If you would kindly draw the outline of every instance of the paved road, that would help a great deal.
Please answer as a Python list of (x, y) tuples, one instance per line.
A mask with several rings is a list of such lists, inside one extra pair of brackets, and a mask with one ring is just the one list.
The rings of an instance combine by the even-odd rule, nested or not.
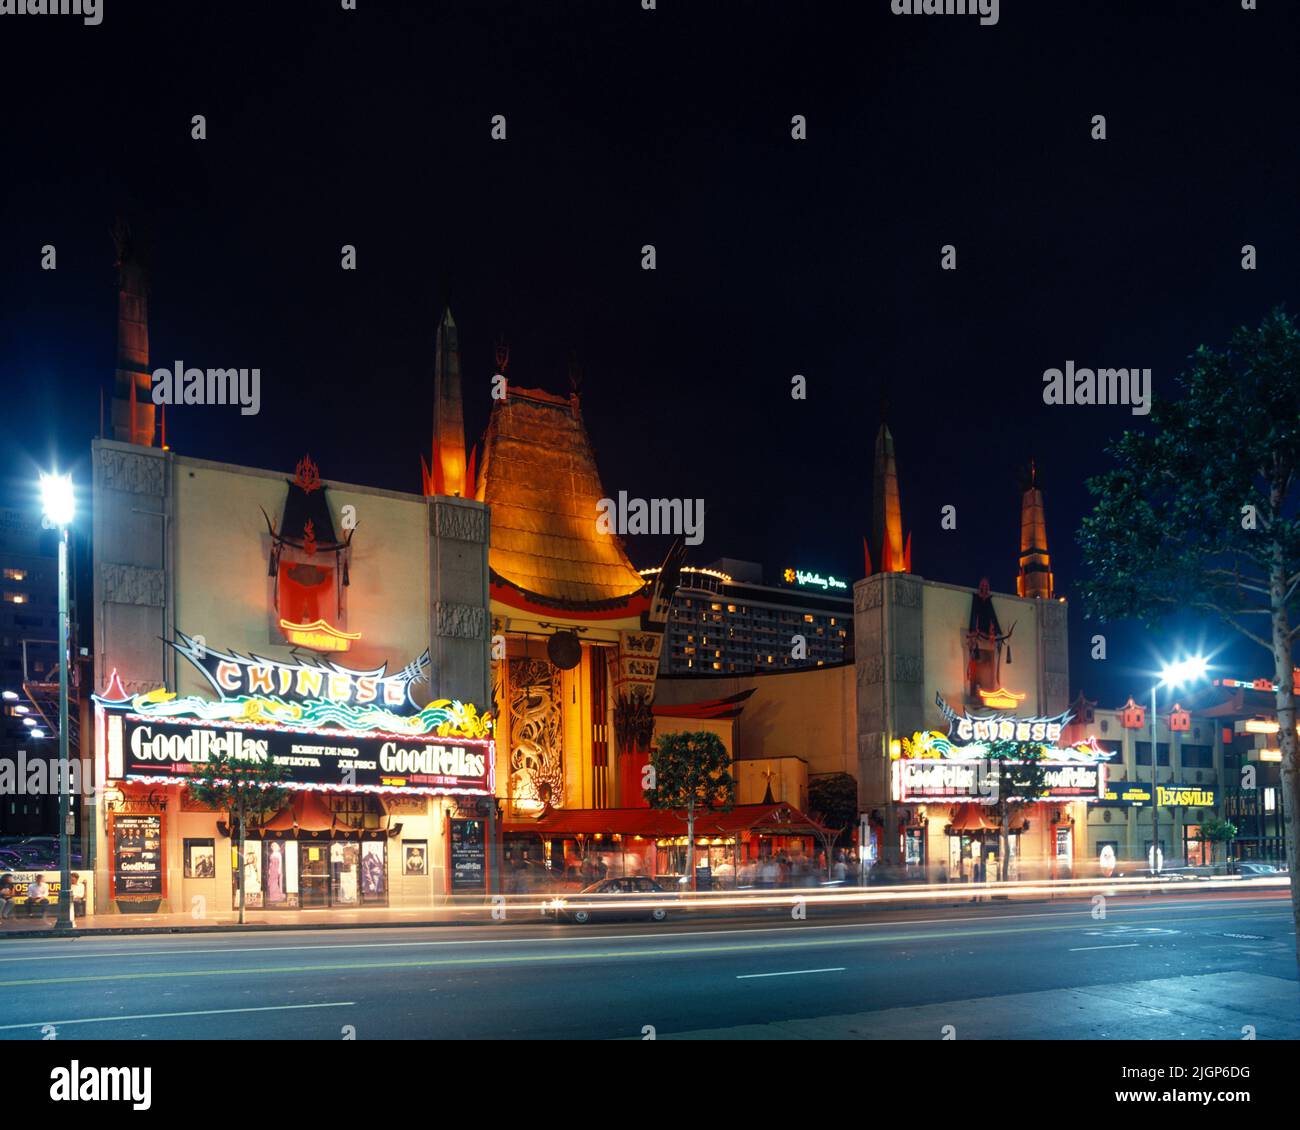
[(627, 1038), (864, 1038), (1240, 1038), (1248, 1026), (1260, 1038), (1300, 1038), (1300, 1003), (1289, 902), (1284, 891), (1109, 899), (1105, 920), (1093, 919), (1090, 901), (822, 914), (795, 923), (781, 911), (749, 920), (601, 924), (596, 926), (518, 925), (247, 934), (10, 940), (0, 943), (0, 1039), (80, 1038), (127, 1040), (210, 1038)]

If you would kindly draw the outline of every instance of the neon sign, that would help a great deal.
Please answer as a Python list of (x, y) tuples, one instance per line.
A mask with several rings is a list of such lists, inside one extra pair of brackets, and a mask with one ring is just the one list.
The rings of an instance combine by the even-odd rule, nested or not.
[(284, 619), (279, 620), (279, 625), (290, 644), (307, 647), (313, 650), (340, 652), (348, 650), (352, 642), (362, 637), (360, 632), (348, 633), (335, 628), (322, 618), (308, 623), (296, 624)]
[(821, 574), (809, 572), (793, 568), (787, 568), (782, 575), (787, 584), (793, 584), (803, 587), (816, 587), (824, 591), (835, 590), (847, 590), (848, 583), (829, 574), (823, 577)]
[(411, 688), (426, 678), (430, 661), (428, 650), (393, 675), (387, 674), (387, 664), (371, 670), (349, 669), (329, 661), (289, 663), (216, 650), (178, 631), (178, 641), (170, 644), (200, 671), (223, 700), (241, 697), (262, 697), (286, 703), (323, 701), (340, 706), (380, 706), (397, 715), (415, 714), (419, 709), (411, 696)]

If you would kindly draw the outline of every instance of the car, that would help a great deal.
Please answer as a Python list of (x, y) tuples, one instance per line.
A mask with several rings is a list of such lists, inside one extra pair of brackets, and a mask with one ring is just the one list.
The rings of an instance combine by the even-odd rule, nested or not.
[(1284, 869), (1272, 864), (1254, 861), (1245, 861), (1238, 864), (1237, 870), (1239, 875), (1242, 879), (1275, 878), (1285, 877), (1287, 873)]
[(669, 909), (667, 905), (651, 905), (625, 906), (627, 902), (645, 903), (652, 900), (656, 903), (667, 903), (674, 897), (655, 881), (646, 876), (609, 878), (594, 883), (574, 894), (553, 899), (543, 907), (543, 915), (582, 925), (600, 919), (612, 920), (644, 917), (660, 923), (668, 917)]
[(25, 857), (7, 848), (0, 848), (0, 872), (8, 872), (25, 870)]

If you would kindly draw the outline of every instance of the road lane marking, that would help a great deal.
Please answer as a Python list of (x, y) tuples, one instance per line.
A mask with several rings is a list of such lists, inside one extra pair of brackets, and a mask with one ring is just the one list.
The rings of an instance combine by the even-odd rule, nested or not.
[(824, 973), (845, 971), (845, 967), (831, 967), (825, 968), (764, 973), (745, 975), (737, 975), (736, 979), (757, 979), (762, 978)]
[(1137, 948), (1141, 943), (1128, 943), (1124, 944), (1102, 945), (1079, 947), (1072, 947), (1067, 952), (1081, 952), (1095, 950), (1104, 950), (1120, 948)]
[[(482, 955), (405, 961), (333, 963), (311, 965), (127, 972), (0, 981), (0, 989), (55, 984), (76, 984), (221, 976), (246, 976), (363, 970), (470, 967), (485, 967), (568, 961), (581, 962), (600, 958), (615, 959), (658, 958), (678, 956), (702, 956), (844, 946), (881, 945), (904, 942), (935, 942), (966, 941), (978, 937), (1004, 937), (1010, 934), (1027, 934), (1078, 930), (1078, 925), (1069, 923), (984, 930), (969, 929), (956, 920), (956, 929), (928, 933), (898, 934), (885, 937), (811, 939), (768, 943), (683, 946), (674, 948), (656, 948), (511, 955)], [(1210, 916), (1202, 920), (1239, 920), (1240, 914)]]
[(64, 1026), (145, 1019), (187, 1017), (326, 1008), (335, 1007), (354, 1006), (356, 1001), (276, 1006), (267, 1006), (211, 1010), (142, 1014), (74, 1019), (36, 1021), (20, 1024), (0, 1025), (0, 1030), (15, 1030), (50, 1025), (55, 1027)]
[[(434, 947), (536, 943), (549, 944), (575, 944), (646, 939), (646, 933), (625, 935), (596, 934), (585, 937), (568, 932), (562, 935), (355, 943), (295, 945), (227, 946), (198, 949), (186, 948), (180, 938), (173, 949), (88, 952), (79, 948), (77, 952), (54, 954), (44, 952), (7, 957), (0, 945), (0, 967), (7, 962), (106, 959), (110, 958), (270, 952), (292, 952), (306, 950)], [(945, 925), (960, 921), (975, 923), (1047, 918), (1059, 919), (1071, 911), (1063, 906), (1058, 910), (1022, 914), (976, 915), (963, 919), (953, 917), (822, 924), (810, 923), (800, 926), (735, 927), (712, 930), (655, 931), (655, 936), (664, 939), (719, 936), (734, 933), (756, 934)], [(1230, 918), (1267, 917), (1291, 918), (1288, 901), (1287, 910), (1261, 910), (1251, 914), (1232, 914)], [(1154, 905), (1111, 907), (1110, 914), (1136, 914), (1154, 911), (1156, 906)], [(1221, 907), (1223, 899), (1182, 906), (1178, 909), (1194, 909), (1198, 907)], [(70, 939), (80, 946), (96, 944), (94, 936)], [(14, 935), (5, 945), (18, 945), (18, 936)], [(47, 945), (60, 939), (41, 939), (41, 945)], [(492, 929), (488, 926), (467, 927), (456, 929)], [(326, 927), (321, 933), (332, 933)]]

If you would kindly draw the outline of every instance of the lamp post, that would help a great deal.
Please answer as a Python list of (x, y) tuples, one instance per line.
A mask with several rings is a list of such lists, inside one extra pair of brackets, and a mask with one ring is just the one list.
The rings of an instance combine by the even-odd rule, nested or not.
[(1152, 830), (1153, 834), (1150, 856), (1150, 865), (1153, 875), (1161, 871), (1162, 855), (1160, 848), (1159, 832), (1158, 791), (1157, 692), (1160, 687), (1177, 688), (1187, 683), (1204, 677), (1209, 663), (1204, 657), (1196, 656), (1163, 666), (1160, 681), (1152, 686), (1151, 696)]
[(70, 864), (70, 832), (69, 697), (69, 669), (70, 647), (68, 580), (68, 554), (69, 526), (76, 510), (71, 475), (42, 474), (40, 480), (43, 513), (47, 523), (58, 530), (59, 636), (59, 841), (61, 882), (55, 931), (70, 931), (73, 927)]

